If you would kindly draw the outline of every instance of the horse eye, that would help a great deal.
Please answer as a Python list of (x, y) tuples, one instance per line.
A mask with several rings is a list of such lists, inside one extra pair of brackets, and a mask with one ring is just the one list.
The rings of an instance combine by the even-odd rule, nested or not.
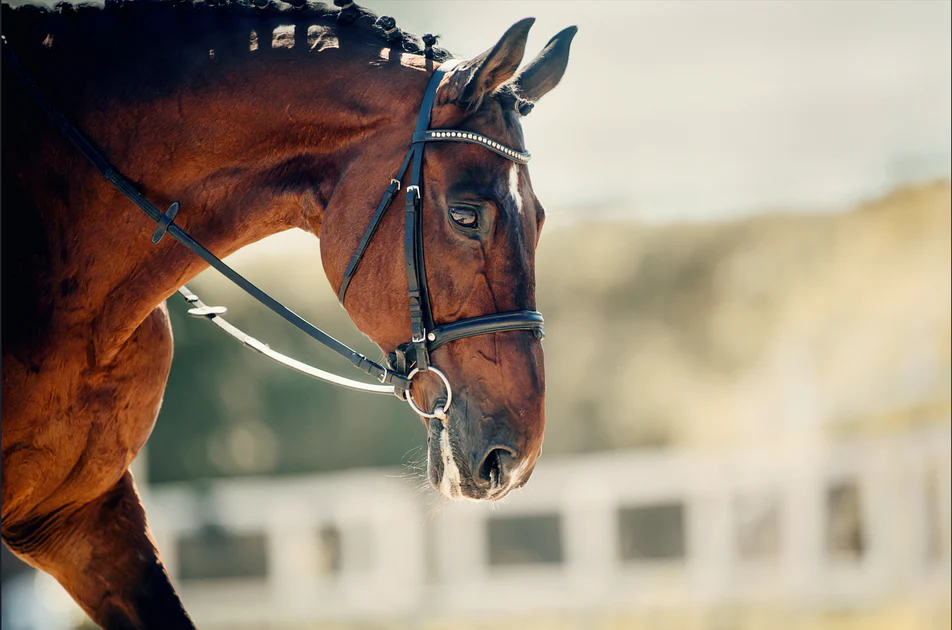
[(476, 210), (469, 208), (457, 208), (455, 207), (450, 209), (450, 214), (454, 222), (463, 227), (470, 228), (475, 228), (478, 224), (478, 216)]

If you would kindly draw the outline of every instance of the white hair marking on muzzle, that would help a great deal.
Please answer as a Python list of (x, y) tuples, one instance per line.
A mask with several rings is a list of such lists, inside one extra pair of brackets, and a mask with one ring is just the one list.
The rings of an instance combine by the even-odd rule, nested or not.
[(458, 498), (461, 494), (460, 488), (461, 482), (460, 472), (453, 456), (448, 428), (445, 424), (441, 427), (440, 440), (440, 452), (443, 465), (443, 474), (440, 484), (440, 489), (443, 494), (450, 498)]

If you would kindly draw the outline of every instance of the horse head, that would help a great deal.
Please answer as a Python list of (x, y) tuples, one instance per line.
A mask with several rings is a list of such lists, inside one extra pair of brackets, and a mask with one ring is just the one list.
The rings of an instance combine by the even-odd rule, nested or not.
[[(434, 326), (500, 313), (535, 310), (535, 253), (545, 216), (524, 163), (473, 142), (436, 142), (428, 144), (422, 162), (422, 235), (425, 275)], [(545, 422), (545, 383), (541, 331), (509, 330), (454, 340), (437, 347), (428, 358), (435, 370), (418, 373), (409, 396), (424, 416), (428, 438), (428, 479), (445, 497), (496, 500), (526, 483), (541, 452)], [(537, 101), (558, 84), (565, 70), (575, 26), (558, 33), (531, 63), (519, 70), (533, 18), (514, 24), (491, 49), (448, 70), (437, 86), (429, 129), (451, 129), (479, 135), (520, 154), (526, 151), (520, 120)], [(392, 357), (411, 336), (407, 302), (408, 281), (402, 255), (400, 217), (393, 212), (365, 255), (373, 260), (340, 291), (344, 306), (357, 327)], [(325, 269), (333, 284), (342, 287), (345, 266), (363, 227), (343, 208), (373, 205), (367, 198), (381, 189), (370, 184), (375, 176), (380, 182), (383, 174), (377, 167), (355, 164), (350, 186), (346, 181), (328, 202), (320, 232)], [(395, 136), (405, 141), (412, 127), (409, 115), (394, 114)], [(427, 62), (422, 67), (427, 77), (435, 64)], [(407, 82), (418, 90), (419, 77)], [(377, 151), (390, 143), (383, 136)], [(400, 158), (388, 158), (391, 170)]]

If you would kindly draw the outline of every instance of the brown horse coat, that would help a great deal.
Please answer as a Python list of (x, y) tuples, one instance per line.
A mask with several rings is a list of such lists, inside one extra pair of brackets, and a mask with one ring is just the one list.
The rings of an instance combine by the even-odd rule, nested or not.
[[(182, 203), (176, 222), (220, 258), (276, 232), (298, 227), (320, 236), (325, 272), (335, 288), (381, 193), (406, 149), (424, 86), (445, 50), (423, 56), (420, 41), (398, 31), (384, 34), (371, 13), (352, 6), (342, 11), (139, 2), (102, 8), (4, 9), (3, 31), (47, 95), (156, 206)], [(206, 265), (170, 238), (150, 247), (152, 223), (101, 176), (58, 131), (5, 69), (3, 76), (3, 337), (2, 540), (21, 558), (56, 577), (91, 617), (104, 628), (192, 628), (154, 546), (128, 467), (152, 431), (171, 364), (173, 339), (164, 300)], [(444, 321), (504, 310), (534, 309), (534, 252), (544, 216), (525, 170), (477, 147), (458, 145), (429, 148), (426, 163), (427, 266), (436, 319)], [(445, 345), (433, 358), (460, 389), (447, 425), (430, 426), (431, 480), (445, 491), (447, 471), (433, 462), (448, 455), (454, 465), (453, 496), (490, 497), (481, 468), (487, 449), (506, 448), (507, 490), (525, 483), (540, 452), (544, 424), (542, 350), (529, 332), (490, 335)], [(475, 131), (524, 149), (517, 108), (537, 100), (562, 78), (574, 29), (563, 30), (528, 68), (517, 74), (531, 20), (511, 28), (493, 49), (463, 64), (441, 86), (432, 124)], [(409, 337), (399, 212), (384, 220), (347, 295), (346, 309), (357, 326), (387, 352)], [(447, 212), (461, 198), (479, 209), (479, 231), (461, 229)], [(296, 24), (291, 48), (268, 46), (275, 25)], [(418, 404), (432, 406), (440, 385), (423, 380)]]

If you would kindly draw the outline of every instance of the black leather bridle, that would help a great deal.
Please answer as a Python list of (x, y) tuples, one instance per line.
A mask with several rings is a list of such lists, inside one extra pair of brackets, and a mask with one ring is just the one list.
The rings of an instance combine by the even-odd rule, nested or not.
[[(446, 343), (464, 338), (507, 331), (532, 330), (538, 339), (543, 339), (543, 316), (536, 310), (521, 310), (487, 314), (437, 326), (433, 318), (426, 278), (422, 221), (423, 177), (423, 155), (427, 143), (448, 141), (472, 143), (483, 147), (517, 164), (527, 164), (531, 153), (513, 149), (478, 133), (451, 129), (429, 129), (431, 114), (438, 88), (443, 78), (459, 61), (452, 60), (444, 63), (435, 71), (428, 84), (420, 107), (410, 148), (401, 166), (384, 195), (345, 272), (338, 293), (339, 302), (343, 305), (347, 290), (360, 262), (384, 215), (397, 193), (409, 166), (411, 184), (406, 188), (405, 207), (406, 222), (404, 243), (409, 297), (411, 340), (399, 346), (389, 358), (391, 368), (410, 379), (418, 372), (432, 371), (441, 378), (447, 390), (442, 412), (448, 411), (453, 391), (447, 378), (430, 364), (430, 353)], [(418, 408), (409, 395), (405, 397), (417, 413), (426, 417), (436, 417)]]
[[(167, 234), (188, 248), (262, 304), (319, 342), (350, 361), (353, 366), (380, 381), (383, 385), (370, 385), (325, 372), (279, 353), (225, 321), (221, 316), (226, 308), (207, 306), (185, 286), (177, 291), (193, 306), (189, 314), (210, 320), (246, 346), (282, 364), (319, 380), (364, 392), (395, 394), (424, 417), (444, 417), (452, 401), (452, 388), (446, 376), (430, 364), (429, 354), (446, 343), (473, 336), (516, 330), (532, 330), (538, 340), (543, 338), (543, 317), (538, 311), (522, 310), (484, 315), (435, 326), (426, 283), (422, 230), (423, 155), (426, 143), (448, 141), (474, 143), (519, 164), (528, 163), (531, 154), (512, 149), (479, 134), (460, 130), (445, 129), (429, 130), (429, 123), (437, 89), (442, 79), (458, 62), (450, 61), (440, 66), (431, 78), (425, 92), (408, 154), (386, 191), (345, 272), (338, 296), (342, 304), (351, 280), (384, 214), (394, 199), (409, 167), (411, 184), (406, 189), (406, 213), (405, 252), (409, 293), (411, 340), (400, 346), (389, 358), (389, 367), (376, 363), (311, 324), (260, 289), (223, 262), (172, 221), (180, 209), (176, 201), (164, 213), (142, 195), (44, 96), (4, 37), (2, 37), (3, 59), (16, 74), (25, 88), (58, 128), (102, 174), (111, 183), (158, 224), (151, 241), (156, 244)], [(409, 394), (414, 376), (427, 370), (436, 373), (444, 383), (446, 395), (441, 409), (430, 412), (420, 409)]]

